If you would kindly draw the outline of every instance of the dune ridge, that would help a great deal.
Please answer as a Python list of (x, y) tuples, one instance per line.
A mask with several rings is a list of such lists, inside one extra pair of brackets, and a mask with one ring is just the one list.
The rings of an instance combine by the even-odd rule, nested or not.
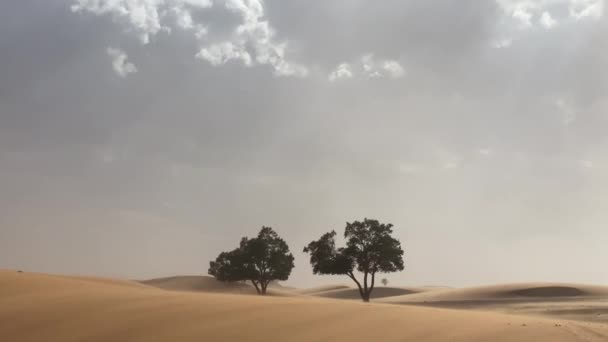
[(458, 289), (442, 289), (435, 291), (429, 291), (422, 293), (391, 297), (379, 300), (386, 303), (419, 303), (423, 302), (430, 303), (446, 302), (487, 301), (514, 301), (521, 300), (576, 299), (608, 298), (608, 286), (600, 286), (577, 284), (553, 283), (522, 283), (518, 284), (497, 285), (473, 287)]

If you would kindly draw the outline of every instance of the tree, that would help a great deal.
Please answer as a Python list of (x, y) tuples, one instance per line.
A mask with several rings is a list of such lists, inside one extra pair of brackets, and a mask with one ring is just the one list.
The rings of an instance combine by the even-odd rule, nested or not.
[(239, 247), (229, 252), (221, 252), (215, 261), (211, 261), (208, 273), (220, 281), (228, 282), (243, 281), (251, 281), (258, 294), (265, 295), (269, 284), (274, 280), (287, 280), (289, 277), (294, 266), (294, 257), (290, 252), (287, 244), (271, 227), (263, 227), (256, 238), (249, 239), (245, 237), (241, 240)]
[(384, 286), (386, 287), (388, 284), (388, 280), (387, 278), (383, 278), (381, 281)]
[[(403, 252), (400, 242), (391, 236), (393, 224), (381, 224), (376, 220), (366, 219), (361, 222), (357, 221), (346, 224), (344, 236), (346, 240), (346, 247), (336, 248), (335, 240), (336, 232), (332, 231), (323, 235), (319, 240), (310, 242), (303, 250), (310, 255), (310, 262), (313, 268), (313, 273), (323, 275), (346, 275), (355, 282), (363, 301), (368, 302), (375, 286), (375, 277), (377, 273), (387, 273), (400, 271), (404, 269)], [(355, 275), (355, 269), (364, 275), (360, 282)]]

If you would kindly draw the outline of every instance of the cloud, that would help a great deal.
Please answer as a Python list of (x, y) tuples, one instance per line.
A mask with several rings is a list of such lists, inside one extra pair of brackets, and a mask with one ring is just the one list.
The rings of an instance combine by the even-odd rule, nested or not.
[(353, 72), (352, 68), (349, 63), (341, 63), (335, 70), (331, 72), (328, 78), (330, 82), (334, 82), (340, 79), (349, 79), (353, 78)]
[(192, 32), (195, 37), (200, 40), (208, 35), (209, 31), (208, 26), (194, 19), (193, 10), (208, 9), (221, 2), (224, 9), (237, 15), (241, 18), (241, 23), (234, 29), (230, 39), (217, 42), (201, 47), (195, 57), (208, 61), (215, 66), (222, 65), (231, 60), (241, 61), (245, 66), (262, 65), (268, 65), (272, 67), (276, 75), (304, 77), (308, 74), (307, 67), (286, 60), (287, 42), (277, 42), (275, 32), (266, 18), (262, 0), (218, 0), (214, 2), (210, 0), (76, 0), (70, 9), (74, 12), (87, 12), (97, 15), (109, 15), (116, 21), (125, 24), (128, 31), (135, 32), (143, 44), (150, 44), (151, 38), (162, 32), (172, 33), (173, 27)]
[[(231, 60), (240, 60), (248, 67), (256, 64), (269, 65), (274, 69), (275, 76), (289, 76), (306, 77), (309, 71), (303, 66), (287, 61), (285, 57), (287, 42), (277, 42), (275, 32), (267, 20), (263, 19), (265, 15), (264, 7), (261, 0), (225, 0), (225, 7), (230, 11), (240, 16), (242, 20), (241, 24), (235, 29), (230, 40), (210, 45), (201, 49), (197, 56), (208, 61), (213, 65), (218, 65), (217, 61), (224, 63)], [(248, 52), (248, 48), (253, 51), (253, 59)]]
[(535, 26), (534, 20), (538, 18), (538, 24), (548, 29), (554, 27), (557, 22), (547, 10), (548, 7), (557, 8), (563, 8), (568, 12), (570, 17), (578, 20), (586, 18), (590, 18), (597, 19), (603, 17), (604, 5), (604, 0), (496, 0), (506, 14), (517, 21), (520, 29), (530, 28)]
[(382, 78), (386, 77), (395, 79), (405, 77), (405, 70), (399, 62), (395, 60), (377, 60), (373, 54), (366, 54), (354, 63), (342, 63), (334, 70), (329, 74), (328, 78), (330, 82), (334, 82), (339, 79), (350, 79), (355, 77), (360, 74), (367, 78)]
[(513, 10), (512, 17), (518, 20), (523, 28), (527, 28), (532, 26), (532, 24), (531, 20), (533, 16), (532, 11), (535, 7), (535, 6), (525, 3), (518, 6)]
[(252, 66), (252, 59), (250, 55), (243, 46), (233, 44), (232, 42), (222, 42), (224, 43), (215, 44), (207, 48), (203, 48), (197, 53), (196, 58), (202, 59), (208, 61), (211, 65), (216, 66), (222, 65), (232, 60), (240, 60), (245, 66)]
[(372, 53), (362, 56), (357, 62), (351, 64), (344, 62), (339, 65), (329, 74), (328, 78), (331, 83), (341, 79), (352, 79), (358, 75), (362, 75), (367, 78), (382, 78), (386, 77), (395, 79), (405, 77), (405, 69), (395, 60), (390, 59), (382, 60), (377, 60)]
[[(201, 23), (195, 22), (190, 11), (187, 7), (183, 6), (173, 6), (170, 11), (174, 16), (177, 27), (183, 30), (188, 31), (193, 31), (196, 38), (201, 39), (208, 34), (208, 30), (207, 26)], [(198, 7), (204, 8), (208, 7), (203, 7), (203, 3)], [(211, 7), (211, 3), (209, 3), (209, 7)]]
[(396, 78), (400, 78), (404, 76), (405, 75), (405, 71), (403, 67), (396, 61), (392, 60), (387, 60), (383, 62), (382, 69), (386, 72), (389, 77)]
[(72, 12), (88, 12), (97, 15), (110, 15), (115, 21), (123, 23), (127, 26), (127, 31), (132, 31), (136, 33), (142, 43), (146, 44), (150, 43), (150, 39), (162, 31), (170, 32), (171, 28), (169, 24), (163, 22), (167, 17), (170, 12), (176, 14), (178, 18), (177, 22), (179, 27), (192, 29), (196, 28), (200, 30), (200, 27), (194, 24), (190, 12), (191, 8), (208, 8), (212, 6), (211, 0), (76, 0), (71, 7)]
[(604, 6), (604, 0), (571, 0), (570, 5), (569, 12), (571, 16), (578, 20), (585, 18), (591, 18), (598, 19), (603, 16)]
[(533, 26), (532, 20), (535, 15), (539, 9), (541, 5), (539, 1), (529, 0), (497, 0), (498, 3), (502, 8), (506, 15), (514, 19), (522, 30)]
[(547, 29), (551, 29), (557, 25), (557, 21), (552, 17), (550, 13), (545, 11), (542, 15), (540, 19), (540, 21), (541, 25)]
[(112, 64), (113, 68), (117, 75), (123, 78), (127, 77), (129, 74), (136, 73), (137, 69), (135, 65), (128, 61), (128, 57), (126, 53), (119, 49), (109, 47), (107, 50), (107, 54), (112, 58)]

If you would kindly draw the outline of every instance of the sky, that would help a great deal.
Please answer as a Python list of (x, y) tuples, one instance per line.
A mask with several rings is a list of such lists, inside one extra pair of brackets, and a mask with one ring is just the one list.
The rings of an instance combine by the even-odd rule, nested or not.
[(208, 262), (222, 251), (234, 248), (242, 236), (255, 236), (262, 226), (272, 226), (289, 244), (297, 263), (288, 284), (301, 287), (333, 282), (349, 283), (347, 278), (314, 276), (302, 247), (333, 228), (341, 235), (346, 223), (371, 217), (392, 225), (405, 250), (405, 272), (387, 275), (391, 284), (463, 286), (522, 281), (556, 281), (607, 284), (608, 202), (608, 20), (604, 0), (289, 0), (0, 0), (0, 267), (41, 272), (98, 275), (139, 279), (182, 274), (207, 274)]

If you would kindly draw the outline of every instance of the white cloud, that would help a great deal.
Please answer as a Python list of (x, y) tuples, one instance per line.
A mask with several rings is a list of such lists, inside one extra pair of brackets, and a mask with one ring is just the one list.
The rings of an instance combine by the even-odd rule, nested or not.
[(397, 61), (393, 60), (377, 60), (373, 54), (367, 54), (361, 58), (361, 63), (363, 71), (363, 74), (369, 78), (377, 78), (381, 77), (400, 78), (405, 75), (405, 71), (403, 67)]
[(551, 29), (557, 25), (557, 21), (552, 17), (550, 13), (545, 11), (541, 16), (540, 21), (541, 25), (547, 29)]
[[(219, 60), (225, 62), (235, 59), (243, 61), (246, 66), (251, 66), (255, 64), (270, 65), (277, 76), (294, 76), (303, 77), (308, 74), (307, 69), (303, 66), (287, 61), (285, 57), (287, 42), (276, 42), (274, 30), (267, 20), (263, 20), (265, 13), (262, 0), (225, 0), (225, 8), (237, 14), (242, 18), (242, 22), (234, 31), (230, 40), (204, 47), (196, 55), (211, 62)], [(251, 48), (251, 53), (246, 51)], [(213, 58), (209, 59), (210, 54)]]
[(502, 8), (506, 15), (512, 18), (517, 22), (518, 26), (522, 29), (529, 28), (533, 26), (532, 21), (533, 18), (541, 6), (543, 0), (496, 0)]
[(330, 82), (335, 82), (336, 80), (343, 79), (348, 79), (353, 78), (353, 71), (351, 66), (347, 63), (341, 63), (335, 70), (331, 72), (328, 78)]
[(235, 45), (231, 42), (222, 42), (224, 43), (215, 44), (202, 49), (197, 53), (196, 58), (202, 59), (208, 61), (211, 65), (216, 66), (222, 65), (232, 60), (238, 60), (247, 66), (252, 65), (252, 59), (250, 55), (243, 46)]
[(405, 71), (403, 67), (396, 61), (392, 60), (386, 60), (388, 61), (384, 61), (382, 68), (385, 70), (389, 77), (396, 78), (400, 78), (404, 76), (405, 75)]
[(173, 12), (178, 17), (177, 24), (180, 28), (200, 29), (199, 24), (195, 24), (190, 13), (192, 8), (208, 8), (212, 6), (211, 0), (75, 0), (70, 8), (74, 12), (89, 12), (96, 15), (109, 15), (115, 20), (123, 23), (127, 25), (127, 30), (135, 32), (143, 44), (148, 44), (151, 38), (162, 31), (170, 32), (171, 28), (168, 24), (164, 24), (163, 20), (169, 12)]
[(527, 28), (532, 26), (532, 24), (531, 20), (533, 16), (532, 11), (535, 7), (526, 3), (517, 7), (513, 10), (512, 17), (518, 20), (523, 28)]
[(578, 20), (585, 18), (591, 18), (598, 19), (603, 16), (604, 8), (604, 0), (570, 0), (570, 6), (569, 11), (571, 16)]
[(398, 61), (389, 59), (383, 60), (377, 60), (373, 54), (366, 54), (353, 63), (344, 62), (339, 65), (329, 74), (328, 79), (330, 82), (334, 82), (340, 79), (351, 79), (361, 75), (366, 78), (391, 78), (395, 79), (404, 77), (406, 72), (402, 65)]
[(200, 23), (196, 23), (192, 16), (191, 12), (187, 7), (183, 6), (175, 6), (171, 8), (171, 12), (174, 14), (177, 27), (183, 30), (188, 31), (193, 31), (196, 38), (200, 39), (206, 35), (207, 35), (208, 31), (207, 27)]
[(123, 51), (119, 49), (109, 47), (107, 50), (107, 54), (112, 58), (112, 64), (113, 68), (117, 75), (124, 78), (133, 73), (137, 72), (137, 68), (134, 64), (129, 62), (127, 54)]
[(552, 6), (558, 6), (568, 10), (570, 17), (577, 19), (590, 18), (599, 18), (603, 16), (604, 8), (604, 0), (496, 0), (506, 14), (519, 22), (521, 28), (527, 28), (533, 26), (533, 18), (539, 17), (539, 23), (546, 27), (547, 20), (542, 17), (549, 18), (551, 17), (547, 11), (547, 7)]
[(290, 62), (286, 59), (287, 43), (276, 41), (275, 32), (266, 19), (262, 0), (194, 0), (74, 0), (71, 10), (75, 12), (87, 12), (97, 15), (109, 15), (115, 20), (126, 25), (127, 31), (135, 32), (143, 44), (148, 44), (154, 36), (161, 32), (171, 32), (174, 27), (191, 32), (198, 40), (208, 35), (208, 29), (206, 25), (195, 20), (192, 14), (192, 10), (210, 8), (215, 4), (222, 3), (226, 9), (241, 17), (241, 22), (234, 30), (231, 38), (227, 40), (210, 44), (201, 48), (196, 57), (209, 61), (213, 65), (221, 65), (230, 60), (241, 61), (245, 66), (262, 65), (270, 65), (277, 76), (294, 76), (303, 77), (308, 74), (308, 70), (304, 66)]

